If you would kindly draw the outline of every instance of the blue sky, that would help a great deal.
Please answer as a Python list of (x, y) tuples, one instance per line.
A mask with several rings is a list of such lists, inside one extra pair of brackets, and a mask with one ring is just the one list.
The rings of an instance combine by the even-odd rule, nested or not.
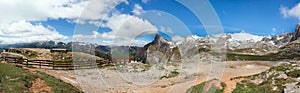
[[(300, 0), (209, 0), (216, 11), (220, 19), (222, 24), (223, 24), (225, 33), (233, 33), (240, 32), (243, 30), (248, 33), (259, 35), (276, 35), (281, 34), (287, 32), (293, 32), (296, 24), (299, 22), (296, 18), (284, 18), (280, 11), (280, 6), (285, 6), (290, 8), (296, 5)], [(201, 25), (202, 25), (192, 13), (186, 8), (184, 6), (173, 0), (149, 0), (149, 2), (145, 4), (138, 0), (131, 0), (129, 5), (122, 3), (116, 7), (121, 13), (133, 15), (131, 11), (134, 6), (134, 4), (138, 4), (143, 7), (144, 10), (157, 10), (166, 12), (171, 14), (175, 16), (183, 22), (192, 32), (194, 34), (205, 37), (206, 33)], [(61, 33), (68, 36), (72, 36), (75, 23), (71, 23), (67, 22), (67, 19), (55, 19), (53, 20), (49, 20), (42, 23), (46, 26), (50, 25), (54, 27)], [(103, 31), (100, 27), (99, 32)], [(275, 31), (272, 30), (275, 29)]]
[[(61, 0), (65, 2), (58, 1), (52, 4), (61, 4), (60, 8), (64, 9), (69, 7), (72, 9), (79, 9), (69, 13), (69, 11), (56, 11), (50, 16), (51, 11), (48, 11), (49, 15), (45, 16), (39, 16), (35, 17), (39, 12), (31, 17), (27, 17), (29, 14), (25, 14), (23, 19), (6, 22), (1, 22), (0, 24), (5, 25), (2, 27), (13, 27), (8, 25), (14, 24), (13, 22), (17, 23), (21, 20), (30, 23), (27, 25), (34, 27), (41, 26), (48, 30), (56, 35), (62, 35), (58, 38), (52, 38), (58, 41), (70, 41), (73, 35), (80, 34), (81, 37), (92, 37), (93, 31), (98, 32), (94, 34), (95, 38), (100, 36), (100, 42), (99, 40), (95, 43), (104, 43), (105, 40), (112, 40), (111, 35), (114, 33), (109, 33), (116, 29), (113, 24), (118, 21), (112, 19), (121, 18), (137, 18), (132, 21), (135, 22), (139, 22), (144, 25), (140, 26), (149, 26), (149, 28), (156, 30), (163, 36), (168, 37), (164, 32), (168, 31), (175, 32), (174, 36), (178, 36), (183, 37), (194, 34), (200, 36), (207, 36), (206, 32), (201, 23), (193, 13), (187, 8), (174, 0), (122, 0), (113, 0), (120, 3), (110, 13), (109, 11), (108, 19), (86, 17), (81, 24), (78, 19), (87, 12), (82, 12), (87, 8), (81, 6), (89, 6), (88, 2), (79, 0), (78, 2), (67, 2), (68, 0)], [(210, 4), (212, 5), (216, 12), (224, 29), (224, 33), (235, 33), (244, 32), (261, 36), (276, 35), (289, 32), (293, 32), (296, 24), (299, 22), (299, 17), (298, 13), (292, 13), (298, 10), (297, 6), (300, 0), (209, 0)], [(97, 12), (102, 12), (106, 10), (100, 8), (105, 8), (116, 4), (111, 4), (105, 0), (100, 0), (99, 5), (95, 4), (92, 8), (99, 8)], [(143, 16), (147, 11), (158, 11), (157, 14), (162, 13), (167, 16), (160, 19), (156, 17)], [(146, 42), (150, 42), (153, 38), (153, 34), (158, 32), (142, 35), (144, 36), (138, 38)], [(18, 38), (19, 35), (13, 35), (0, 34), (3, 40), (8, 40), (13, 38), (6, 38), (11, 36), (21, 40), (24, 37)], [(99, 22), (105, 26), (102, 26), (91, 24), (88, 22)], [(141, 30), (143, 28), (131, 28), (129, 24), (129, 30)], [(121, 40), (127, 39), (125, 37), (131, 35), (126, 35), (118, 37)], [(19, 43), (16, 39), (11, 41), (14, 42)], [(188, 29), (188, 33), (184, 32), (183, 31)], [(35, 11), (29, 9), (28, 12)], [(137, 33), (137, 31), (132, 31), (132, 33)], [(123, 34), (130, 33), (131, 32), (124, 32)], [(29, 40), (28, 42), (39, 40)], [(13, 31), (17, 33), (18, 29)], [(51, 38), (47, 38), (46, 40), (53, 39)], [(137, 12), (133, 12), (136, 8)], [(71, 13), (79, 13), (73, 15)], [(108, 24), (111, 20), (112, 24)], [(200, 3), (198, 7), (201, 7)], [(165, 31), (159, 31), (161, 30), (167, 30)], [(39, 33), (37, 36), (41, 36)], [(102, 16), (100, 13), (99, 17)], [(30, 9), (35, 9), (34, 7)], [(22, 42), (27, 42), (23, 40)], [(153, 16), (157, 15), (149, 15)], [(2, 33), (5, 29), (3, 29)], [(176, 21), (169, 21), (174, 20)]]

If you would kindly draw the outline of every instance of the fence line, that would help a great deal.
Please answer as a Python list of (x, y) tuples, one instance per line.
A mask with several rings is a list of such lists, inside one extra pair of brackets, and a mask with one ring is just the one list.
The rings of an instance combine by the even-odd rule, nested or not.
[(48, 69), (59, 70), (69, 70), (80, 69), (95, 68), (105, 66), (114, 65), (113, 62), (105, 60), (94, 60), (96, 61), (91, 60), (81, 61), (63, 60), (30, 60), (26, 58), (20, 57), (0, 57), (0, 59), (7, 62), (8, 63), (20, 64), (27, 67), (35, 67)]

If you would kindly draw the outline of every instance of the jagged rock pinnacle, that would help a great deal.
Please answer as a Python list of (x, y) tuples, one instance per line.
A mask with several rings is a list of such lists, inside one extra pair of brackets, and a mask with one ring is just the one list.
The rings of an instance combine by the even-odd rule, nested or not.
[(293, 34), (293, 36), (291, 40), (289, 41), (291, 42), (297, 40), (300, 36), (300, 24), (297, 24), (295, 31)]

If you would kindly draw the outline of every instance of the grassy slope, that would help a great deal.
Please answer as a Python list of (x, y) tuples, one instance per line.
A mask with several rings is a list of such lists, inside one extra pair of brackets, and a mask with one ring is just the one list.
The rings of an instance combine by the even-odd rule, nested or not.
[[(252, 83), (251, 80), (254, 80), (260, 77), (266, 77), (266, 74), (272, 72), (284, 71), (289, 70), (292, 68), (292, 65), (289, 64), (289, 65), (276, 66), (271, 68), (268, 70), (261, 73), (249, 76), (237, 77), (235, 78), (241, 78), (245, 79), (238, 83), (237, 82), (237, 86), (233, 91), (233, 93), (282, 93), (284, 89), (284, 84), (291, 83), (291, 82), (295, 82), (291, 77), (293, 78), (298, 77), (300, 76), (299, 72), (300, 72), (299, 70), (295, 70), (290, 72), (286, 75), (289, 77), (286, 79), (279, 79), (274, 77), (276, 77), (280, 75), (277, 73), (270, 74), (268, 78), (261, 83), (259, 84)], [(275, 87), (276, 85), (277, 89), (278, 90), (272, 90), (272, 87)], [(276, 78), (274, 80), (271, 78)], [(271, 83), (274, 82), (274, 84)]]
[(54, 77), (41, 72), (32, 73), (21, 68), (16, 67), (8, 64), (0, 64), (0, 92), (3, 93), (27, 93), (29, 92), (29, 88), (32, 86), (32, 82), (37, 78), (39, 78), (45, 81), (45, 82), (48, 86), (52, 87), (52, 92), (55, 93), (75, 93), (82, 92), (70, 84), (64, 82), (61, 80), (57, 79)]
[(207, 82), (211, 82), (211, 80), (204, 82), (200, 84), (194, 85), (196, 86), (193, 86), (187, 90), (189, 92), (187, 93), (223, 93), (224, 89), (225, 86), (227, 86), (223, 83), (221, 83), (221, 86), (224, 88), (220, 89), (216, 88), (218, 87), (213, 86), (209, 88), (206, 92), (204, 90), (205, 85)]
[(226, 60), (229, 61), (236, 61), (240, 60), (241, 61), (273, 61), (280, 60), (280, 59), (267, 55), (252, 55), (238, 54), (228, 53), (226, 56)]

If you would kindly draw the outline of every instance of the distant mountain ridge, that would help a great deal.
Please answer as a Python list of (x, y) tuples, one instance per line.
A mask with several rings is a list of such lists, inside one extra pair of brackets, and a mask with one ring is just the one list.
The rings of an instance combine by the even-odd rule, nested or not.
[[(157, 34), (152, 42), (148, 43), (144, 47), (130, 46), (113, 46), (114, 48), (121, 49), (129, 49), (129, 56), (131, 56), (131, 60), (136, 60), (141, 61), (145, 63), (149, 63), (149, 60), (158, 62), (167, 61), (178, 61), (181, 57), (187, 58), (192, 56), (198, 54), (200, 49), (201, 50), (205, 49), (209, 50), (220, 37), (226, 39), (225, 47), (227, 48), (227, 52), (240, 53), (244, 54), (265, 55), (270, 53), (278, 56), (291, 55), (300, 55), (300, 48), (299, 50), (300, 42), (299, 38), (300, 36), (300, 25), (297, 24), (294, 33), (287, 33), (270, 37), (265, 37), (258, 41), (252, 40), (246, 40), (242, 41), (233, 39), (231, 34), (224, 34), (214, 37), (199, 37), (195, 35), (189, 36), (180, 44), (177, 44), (177, 48), (174, 42), (168, 41), (162, 37)], [(54, 48), (65, 48), (71, 51), (79, 51), (91, 54), (105, 58), (110, 59), (112, 47), (110, 46), (101, 45), (81, 42), (67, 42), (69, 43), (50, 41), (46, 41), (42, 42), (38, 42), (19, 44), (14, 44), (6, 46), (6, 48), (12, 47), (17, 48), (45, 48), (49, 49)], [(158, 57), (152, 58), (149, 56), (156, 56), (160, 54), (160, 57), (164, 57), (164, 60)]]

